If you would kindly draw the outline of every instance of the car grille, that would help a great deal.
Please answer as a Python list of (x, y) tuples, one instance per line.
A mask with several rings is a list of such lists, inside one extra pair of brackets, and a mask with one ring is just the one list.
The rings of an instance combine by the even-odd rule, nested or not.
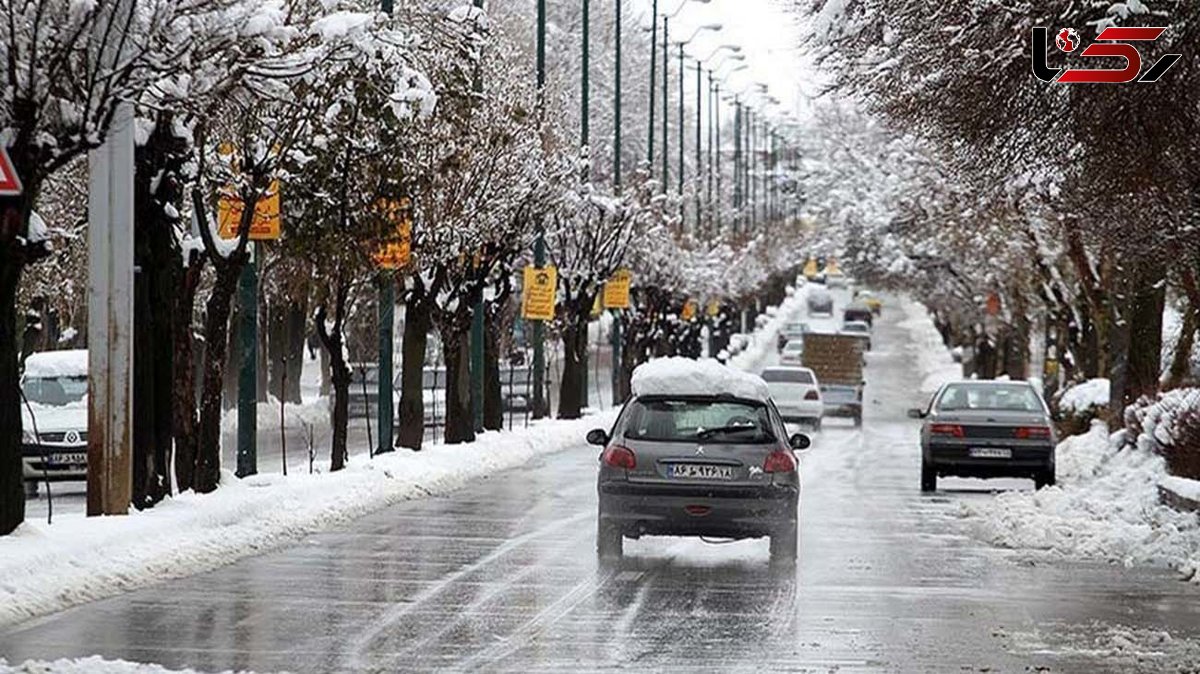
[(67, 436), (71, 435), (72, 444), (86, 444), (87, 440), (87, 431), (79, 431), (77, 432), (52, 432), (40, 433), (38, 436), (40, 442), (63, 444), (67, 442)]
[(1010, 439), (1015, 438), (1017, 427), (1011, 426), (973, 426), (963, 425), (964, 437), (971, 438), (1003, 438)]

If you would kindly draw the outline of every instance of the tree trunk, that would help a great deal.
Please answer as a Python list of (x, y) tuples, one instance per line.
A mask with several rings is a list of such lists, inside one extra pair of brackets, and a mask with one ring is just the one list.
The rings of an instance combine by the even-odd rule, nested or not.
[[(16, 297), (23, 265), (16, 257), (13, 245), (0, 242), (0, 536), (9, 534), (25, 520), (25, 498), (21, 449), (22, 427), (21, 402), (19, 384)], [(11, 226), (18, 210), (6, 209), (0, 216), (6, 219), (5, 226)]]
[(1163, 280), (1163, 266), (1143, 263), (1133, 275), (1136, 285), (1130, 297), (1131, 304), (1125, 324), (1130, 332), (1128, 347), (1126, 377), (1123, 399), (1127, 406), (1142, 396), (1152, 397), (1157, 394), (1162, 370), (1162, 318), (1165, 302), (1165, 284)]
[(237, 408), (238, 398), (238, 382), (241, 365), (242, 350), (240, 346), (240, 334), (242, 322), (240, 299), (236, 290), (235, 280), (235, 294), (230, 303), (230, 311), (225, 348), (226, 360), (223, 371), (222, 390), (223, 409), (230, 410)]
[(350, 394), (351, 372), (341, 352), (341, 334), (332, 336), (336, 345), (328, 349), (330, 354), (331, 372), (334, 400), (331, 421), (332, 425), (331, 458), (330, 469), (332, 473), (345, 468), (348, 451), (347, 443), (348, 433), (348, 406)]
[(295, 301), (289, 303), (286, 316), (287, 334), (287, 352), (286, 365), (287, 375), (284, 389), (284, 401), (297, 404), (302, 403), (302, 393), (301, 382), (303, 373), (308, 304), (307, 286), (303, 294)]
[(483, 426), (486, 430), (493, 431), (504, 430), (504, 391), (500, 371), (501, 349), (500, 344), (501, 324), (503, 320), (503, 309), (501, 304), (489, 302), (485, 305), (484, 376)]
[(450, 319), (442, 329), (442, 336), (447, 377), (446, 394), (445, 440), (447, 444), (473, 442), (475, 438), (471, 406), (469, 360), (469, 346), (468, 331), (461, 328), (460, 321)]
[(195, 298), (205, 260), (200, 255), (195, 255), (186, 269), (180, 293), (174, 301), (174, 333), (173, 337), (175, 366), (172, 394), (173, 404), (173, 431), (175, 454), (175, 476), (179, 491), (185, 491), (193, 488), (197, 455), (198, 439), (197, 433), (198, 423), (196, 403), (196, 362), (193, 348), (195, 339), (192, 322)]
[(1180, 333), (1164, 385), (1165, 389), (1177, 388), (1182, 385), (1190, 378), (1191, 370), (1191, 358), (1195, 342), (1195, 335), (1197, 328), (1197, 308), (1189, 302), (1184, 314)]
[(399, 424), (396, 430), (395, 446), (421, 450), (425, 429), (424, 400), (424, 368), (428, 335), (432, 325), (432, 317), (428, 301), (423, 298), (417, 298), (415, 292), (406, 304), (402, 346), (401, 385), (399, 408)]
[(199, 436), (194, 484), (195, 490), (201, 493), (209, 493), (216, 489), (220, 479), (222, 398), (227, 349), (229, 342), (229, 324), (232, 302), (247, 256), (243, 254), (239, 259), (228, 259), (217, 272), (215, 285), (206, 304), (205, 337), (206, 349), (203, 373)]
[(563, 419), (577, 419), (582, 416), (584, 379), (582, 374), (587, 366), (588, 313), (592, 305), (589, 300), (584, 308), (586, 297), (580, 297), (569, 309), (562, 336), (564, 354), (562, 376), (560, 384), (558, 418)]

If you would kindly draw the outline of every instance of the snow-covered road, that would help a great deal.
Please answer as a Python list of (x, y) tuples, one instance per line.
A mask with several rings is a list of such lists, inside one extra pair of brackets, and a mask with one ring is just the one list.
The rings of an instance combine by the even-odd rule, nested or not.
[(634, 671), (1040, 671), (1096, 672), (1193, 671), (1200, 661), (1200, 587), (1177, 581), (1170, 571), (1039, 559), (989, 546), (971, 534), (962, 504), (986, 508), (993, 488), (1032, 489), (1031, 482), (944, 480), (938, 494), (920, 494), (916, 423), (904, 415), (917, 401), (921, 378), (903, 313), (892, 303), (878, 323), (869, 365), (864, 428), (836, 420), (827, 424), (804, 459), (800, 562), (795, 577), (779, 578), (768, 571), (766, 541), (714, 544), (688, 539), (648, 539), (627, 543), (623, 566), (602, 570), (594, 558), (595, 450), (583, 444), (474, 484), (447, 496), (401, 503), (279, 551), (247, 559), (216, 571), (136, 591), (0, 632), (0, 657), (13, 661), (94, 655), (161, 664), (173, 669), (322, 672), (456, 670), (554, 672), (622, 668)]

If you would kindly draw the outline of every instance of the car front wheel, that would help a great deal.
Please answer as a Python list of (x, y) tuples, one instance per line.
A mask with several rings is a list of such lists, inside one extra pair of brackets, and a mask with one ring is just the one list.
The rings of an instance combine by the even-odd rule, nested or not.
[(921, 471), (921, 492), (928, 493), (936, 491), (937, 479), (936, 471), (933, 468), (926, 466), (923, 461)]
[(596, 541), (597, 554), (601, 559), (618, 560), (623, 556), (623, 535), (619, 528), (611, 524), (606, 523), (602, 518), (598, 518), (597, 536)]

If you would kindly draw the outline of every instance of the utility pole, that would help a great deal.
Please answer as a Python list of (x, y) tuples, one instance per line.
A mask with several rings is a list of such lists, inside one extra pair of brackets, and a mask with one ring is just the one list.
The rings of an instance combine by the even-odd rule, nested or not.
[(240, 352), (240, 362), (238, 382), (237, 431), (237, 462), (236, 475), (240, 478), (257, 474), (257, 455), (256, 451), (257, 429), (258, 285), (257, 265), (261, 254), (261, 243), (251, 242), (250, 249), (252, 254), (242, 271), (239, 281), (239, 294), (241, 326), (239, 330)]
[[(484, 405), (485, 331), (486, 305), (482, 288), (472, 312), (470, 348), (470, 374), (473, 426), (476, 433), (484, 431)], [(482, 74), (477, 65), (474, 81), (474, 89), (477, 94), (482, 94), (483, 90)], [(483, 9), (483, 0), (474, 0), (474, 7)], [(478, 282), (483, 283), (482, 277)]]
[[(620, 194), (622, 185), (621, 166), (621, 121), (622, 103), (621, 99), (622, 71), (622, 0), (614, 0), (615, 8), (615, 57), (614, 80), (614, 125), (613, 172), (614, 194)], [(619, 403), (620, 395), (621, 330), (621, 317), (620, 310), (613, 309), (612, 313), (611, 356), (611, 402), (614, 407)], [(651, 114), (653, 113), (653, 84), (650, 88), (652, 97)], [(651, 137), (653, 134), (653, 124), (651, 124)], [(658, 0), (655, 0), (655, 11)], [(651, 58), (652, 65), (655, 60)]]
[[(590, 181), (591, 156), (590, 147), (590, 0), (582, 0), (582, 50), (581, 105), (581, 146), (587, 154), (583, 177), (585, 182)], [(580, 380), (581, 390), (580, 395), (581, 409), (589, 406), (589, 384), (590, 340), (584, 339)]]
[(663, 96), (662, 105), (662, 131), (663, 145), (661, 191), (666, 194), (669, 182), (669, 92), (668, 84), (669, 80), (669, 17), (663, 16), (663, 23), (662, 92)]
[[(379, 431), (378, 442), (374, 453), (393, 452), (393, 431), (394, 401), (393, 382), (395, 285), (393, 273), (388, 270), (380, 270), (377, 277), (378, 289), (378, 375), (377, 390), (378, 394), (377, 419)], [(381, 10), (389, 15), (393, 14), (393, 0), (381, 0)]]
[[(544, 326), (543, 321), (533, 321), (533, 377), (534, 381), (533, 418), (540, 419), (548, 416), (549, 412), (546, 399), (545, 379)], [(539, 116), (540, 121), (544, 124), (545, 106), (546, 55), (546, 0), (537, 0), (537, 38), (536, 42), (537, 64), (537, 81)], [(544, 223), (539, 220), (534, 248), (534, 264), (538, 267), (544, 267), (546, 257), (544, 231)]]
[(717, 232), (722, 229), (722, 214), (721, 203), (723, 191), (723, 178), (721, 170), (721, 163), (722, 145), (720, 127), (720, 120), (721, 100), (719, 83), (714, 82), (711, 94), (713, 101), (713, 133), (715, 141), (715, 153), (709, 160), (714, 164), (715, 182), (715, 200), (710, 199), (710, 207), (714, 212)]
[[(116, 109), (105, 144), (89, 153), (88, 308), (89, 343), (87, 515), (126, 515), (132, 496), (132, 422), (134, 239), (133, 230), (134, 180), (134, 113), (131, 103), (121, 103)], [(121, 41), (104, 38), (118, 16), (126, 16), (133, 0), (122, 0), (100, 9), (102, 17), (96, 24), (94, 39), (104, 47), (97, 58), (109, 68), (121, 59)]]
[(702, 215), (700, 182), (703, 177), (702, 147), (702, 92), (703, 82), (702, 63), (697, 60), (696, 65), (696, 107), (695, 144), (695, 168), (697, 180), (694, 195), (694, 202), (695, 206), (694, 213), (697, 231), (702, 228)]
[[(656, 105), (655, 100), (656, 94), (657, 32), (658, 10), (658, 0), (653, 0), (651, 16), (651, 40), (649, 86), (649, 129), (647, 166), (652, 168), (654, 160), (655, 116)], [(617, 0), (619, 14), (621, 0)]]
[(742, 182), (742, 139), (743, 114), (741, 102), (735, 96), (734, 103), (734, 131), (735, 141), (733, 175), (734, 179), (733, 193), (734, 221), (733, 225), (735, 233), (742, 218), (741, 210), (743, 205)]

